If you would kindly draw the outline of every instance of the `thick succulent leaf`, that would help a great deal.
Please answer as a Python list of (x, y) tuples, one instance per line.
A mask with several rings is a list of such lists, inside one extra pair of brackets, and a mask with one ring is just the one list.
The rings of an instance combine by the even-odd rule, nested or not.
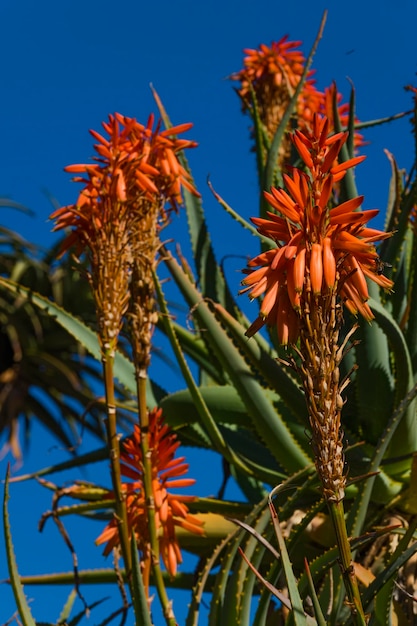
[[(354, 108), (354, 91), (352, 88), (351, 92), (348, 127), (351, 139), (343, 145), (339, 154), (339, 163), (344, 162), (354, 157), (353, 148), (353, 141), (354, 117), (355, 113)], [(357, 197), (358, 193), (355, 181), (354, 172), (354, 168), (349, 168), (340, 183), (340, 203), (348, 200)], [(339, 115), (338, 102), (337, 98), (338, 93), (336, 88), (333, 93), (333, 112), (334, 128), (337, 133), (343, 130)]]
[[(257, 437), (252, 425), (252, 421), (248, 415), (246, 408), (235, 388), (231, 385), (215, 386), (200, 387), (199, 390), (214, 420), (219, 426), (220, 431), (228, 445), (241, 457), (259, 480), (267, 481), (284, 479), (286, 475), (280, 474), (277, 464), (264, 445)], [(199, 414), (192, 395), (189, 390), (183, 390), (169, 395), (162, 400), (160, 405), (169, 423), (180, 429), (184, 422), (190, 423), (199, 421)], [(274, 401), (274, 394), (267, 389), (265, 393)]]
[[(248, 415), (244, 404), (235, 388), (231, 385), (225, 385), (219, 386), (200, 386), (199, 391), (216, 423), (219, 424), (233, 424), (245, 428), (251, 427), (251, 421)], [(161, 406), (164, 410), (164, 414), (168, 416), (170, 424), (180, 427), (187, 421), (198, 421), (198, 411), (194, 403), (193, 397), (189, 389), (185, 389), (168, 395), (161, 401)]]
[(391, 176), (388, 195), (387, 204), (385, 215), (384, 229), (386, 232), (395, 231), (396, 223), (398, 220), (398, 216), (400, 212), (400, 206), (403, 187), (402, 177), (393, 154), (386, 150), (385, 153), (390, 163), (391, 167)]
[(71, 612), (75, 602), (77, 598), (77, 593), (76, 589), (72, 589), (62, 610), (59, 617), (57, 622), (58, 626), (62, 624), (68, 623)]
[[(308, 526), (316, 515), (320, 512), (323, 507), (323, 502), (320, 501), (313, 506), (310, 506), (306, 514), (301, 521), (292, 528), (290, 536), (287, 540), (287, 548), (291, 557), (293, 566), (299, 570), (301, 565), (299, 560), (305, 555), (300, 552), (299, 546), (304, 544), (305, 540), (303, 534)], [(262, 587), (258, 606), (251, 626), (260, 626), (264, 624), (270, 605), (271, 594), (269, 589)], [(267, 579), (270, 584), (277, 585), (282, 579), (282, 566), (280, 561), (276, 560), (272, 560), (271, 566), (267, 574)], [(300, 493), (292, 495), (280, 511), (280, 516), (291, 519), (290, 511), (294, 511)], [(311, 485), (310, 478), (301, 488), (301, 492)]]
[(406, 296), (406, 325), (405, 336), (410, 350), (415, 380), (417, 380), (417, 231), (415, 225), (412, 231), (410, 228), (408, 232), (408, 240), (409, 260), (406, 271), (405, 269), (407, 284), (403, 292)]
[[(226, 382), (222, 371), (217, 367), (204, 342), (200, 336), (196, 333), (188, 330), (176, 322), (171, 321), (172, 325), (181, 347), (185, 354), (191, 357), (201, 370), (204, 370), (211, 380), (220, 385)], [(163, 331), (164, 327), (160, 320), (159, 325)]]
[[(237, 623), (241, 620), (248, 619), (249, 604), (251, 603), (251, 591), (254, 580), (249, 580), (254, 574), (249, 571), (248, 564), (238, 555), (238, 547), (243, 546), (246, 554), (251, 558), (251, 564), (265, 562), (265, 549), (256, 538), (261, 535), (268, 541), (273, 540), (274, 535), (267, 503), (266, 496), (253, 509), (245, 518), (243, 524), (245, 528), (252, 527), (251, 536), (237, 529), (230, 537), (220, 544), (215, 553), (209, 557), (205, 568), (201, 571), (187, 625), (196, 624), (194, 620), (198, 612), (198, 603), (201, 599), (206, 584), (205, 580), (210, 570), (218, 564), (220, 568), (216, 578), (210, 608), (210, 614), (209, 623), (215, 625), (222, 623)], [(314, 469), (310, 467), (309, 469), (301, 471), (287, 479), (283, 485), (282, 489), (286, 496), (280, 509), (281, 519), (285, 520), (300, 503), (306, 490), (310, 490), (316, 480)], [(275, 567), (271, 578), (268, 574), (268, 581), (275, 585), (280, 572), (280, 563), (274, 558), (273, 563)], [(265, 613), (270, 602), (269, 590), (265, 595), (263, 590), (261, 594)], [(304, 525), (300, 524), (301, 532), (306, 529)], [(266, 556), (266, 562), (270, 561), (270, 557)], [(229, 621), (236, 618), (238, 621)], [(256, 539), (256, 544), (251, 540)]]
[(277, 245), (269, 238), (259, 233), (255, 227), (251, 223), (246, 220), (229, 205), (215, 190), (213, 186), (209, 180), (208, 185), (215, 198), (228, 214), (246, 230), (247, 230), (259, 240), (261, 241), (263, 245), (267, 248), (273, 248)]
[(165, 250), (164, 258), (169, 270), (182, 292), (194, 315), (197, 319), (200, 327), (205, 329), (204, 338), (212, 348), (214, 353), (219, 360), (242, 399), (253, 422), (254, 427), (280, 465), (291, 472), (296, 471), (310, 464), (310, 460), (296, 440), (288, 426), (276, 411), (273, 405), (266, 396), (265, 391), (254, 377), (252, 371), (219, 323), (208, 305), (171, 255)]
[[(389, 263), (393, 268), (394, 273), (401, 255), (401, 251), (408, 227), (410, 223), (410, 216), (414, 206), (417, 190), (417, 178), (413, 183), (410, 190), (406, 193), (401, 190), (400, 182), (397, 183), (397, 194), (401, 193), (401, 197), (396, 197), (394, 209), (389, 223), (388, 230), (394, 232), (393, 236), (382, 243), (380, 249), (380, 255), (384, 262)], [(401, 176), (394, 161), (396, 176), (399, 177)]]
[(386, 335), (377, 323), (362, 322), (353, 338), (359, 342), (355, 346), (355, 356), (358, 369), (354, 376), (355, 406), (356, 414), (355, 418), (358, 422), (361, 428), (360, 432), (366, 432), (366, 441), (374, 445), (378, 440), (392, 413), (395, 400), (395, 382), (391, 372), (390, 351)]
[(396, 430), (401, 422), (410, 405), (414, 400), (417, 394), (417, 384), (408, 394), (394, 412), (392, 417), (385, 430), (375, 450), (375, 453), (369, 464), (368, 471), (369, 476), (366, 481), (358, 485), (358, 495), (354, 500), (348, 514), (347, 521), (347, 525), (348, 531), (351, 536), (357, 536), (362, 532), (377, 474), (383, 458)]
[[(414, 386), (414, 378), (410, 354), (403, 333), (396, 323), (380, 303), (370, 298), (369, 304), (375, 316), (375, 319), (378, 325), (384, 332), (389, 342), (391, 352), (395, 365), (396, 378), (395, 385), (394, 406), (398, 406)], [(400, 456), (410, 454), (417, 449), (417, 435), (416, 402), (412, 401), (408, 406), (399, 425), (394, 434), (387, 454), (393, 456)]]
[[(238, 560), (236, 564), (231, 578), (229, 582), (227, 593), (227, 599), (232, 602), (225, 602), (225, 614), (224, 612), (225, 623), (240, 623), (244, 626), (250, 626), (251, 610), (254, 598), (254, 587), (258, 579), (254, 571), (260, 569), (264, 554), (264, 550), (259, 548), (257, 536), (247, 537), (244, 544), (244, 548), (240, 548), (245, 556), (241, 555), (236, 556)], [(229, 613), (227, 612), (229, 604), (233, 604), (233, 598), (235, 600), (237, 615), (237, 619), (233, 622), (228, 620)], [(235, 607), (231, 607), (231, 617), (234, 613)], [(266, 527), (263, 532), (268, 536), (268, 531)], [(256, 535), (263, 534), (257, 530)], [(265, 521), (269, 524), (267, 517)]]
[(277, 512), (273, 504), (273, 497), (279, 492), (280, 486), (271, 491), (269, 498), (269, 506), (272, 518), (274, 528), (278, 543), (281, 560), (286, 582), (287, 584), (289, 597), (291, 602), (293, 619), (295, 626), (302, 626), (317, 623), (310, 618), (305, 614), (301, 597), (299, 592), (297, 583), (284, 539), (279, 521)]
[(290, 408), (294, 415), (304, 427), (307, 423), (307, 412), (305, 398), (298, 382), (291, 376), (288, 368), (279, 362), (277, 354), (264, 347), (262, 343), (251, 339), (249, 341), (245, 334), (246, 328), (244, 327), (220, 305), (214, 304), (214, 309), (216, 314), (221, 321), (223, 326), (227, 329), (239, 350), (246, 358), (256, 371), (260, 373), (270, 388), (275, 390), (279, 397), (285, 404), (286, 407)]
[[(246, 540), (245, 549), (250, 556), (256, 547), (252, 539), (248, 540), (243, 531), (237, 531), (232, 537), (219, 564), (220, 568), (215, 580), (212, 598), (210, 605), (209, 626), (217, 626), (217, 624), (239, 624), (242, 587), (248, 572), (248, 567), (244, 560), (238, 555), (238, 550), (242, 542)], [(265, 507), (265, 500), (257, 505), (245, 521), (249, 524), (254, 526), (259, 533), (263, 533), (270, 522), (269, 512)], [(251, 542), (248, 551), (246, 543)]]
[(258, 176), (258, 181), (262, 181), (264, 178), (266, 160), (266, 156), (270, 149), (270, 142), (261, 119), (255, 92), (254, 92), (252, 84), (249, 84), (251, 99), (251, 116), (253, 123), (253, 136), (255, 140), (255, 148)]
[[(320, 580), (334, 565), (338, 565), (338, 548), (335, 546), (324, 552), (309, 564), (311, 574), (314, 580)], [(386, 528), (382, 528), (359, 537), (350, 539), (351, 550), (354, 552), (361, 549), (375, 541), (377, 538), (387, 534), (390, 530)], [(309, 590), (309, 584), (307, 575), (305, 572), (299, 577), (298, 586), (299, 592), (302, 597), (305, 597)]]
[[(227, 547), (229, 543), (236, 535), (236, 529), (230, 535), (222, 540), (207, 557), (202, 566), (197, 573), (192, 586), (192, 595), (189, 610), (186, 621), (186, 626), (197, 626), (199, 619), (199, 612), (203, 598), (203, 594), (209, 587), (211, 591), (217, 582), (219, 574), (216, 577), (216, 581), (211, 586), (209, 583), (211, 575), (210, 573), (222, 553)], [(219, 604), (212, 601), (210, 607), (212, 612), (219, 610)]]
[[(183, 193), (193, 257), (197, 272), (198, 282), (201, 291), (204, 296), (223, 303), (228, 310), (234, 310), (235, 306), (234, 300), (225, 280), (222, 269), (216, 261), (209, 231), (207, 225), (201, 199), (190, 193), (187, 189), (183, 189)], [(166, 128), (170, 128), (172, 124), (162, 103), (156, 91), (151, 87), (158, 108)], [(182, 165), (191, 176), (191, 172), (185, 155), (181, 152), (178, 157)]]
[(312, 601), (314, 614), (317, 622), (317, 626), (326, 626), (326, 621), (322, 611), (314, 583), (308, 563), (306, 558), (305, 563), (305, 567), (308, 580), (310, 596)]
[[(99, 568), (97, 569), (79, 570), (78, 575), (78, 582), (83, 585), (89, 584), (93, 585), (112, 584), (117, 584), (120, 575), (114, 569), (108, 568)], [(43, 586), (54, 585), (74, 585), (74, 571), (65, 572), (26, 576), (21, 576), (20, 578), (23, 585), (39, 585)], [(194, 573), (179, 572), (173, 580), (163, 571), (164, 580), (166, 585), (173, 588), (190, 590), (194, 582)], [(126, 581), (125, 571), (121, 568), (120, 574)], [(214, 577), (208, 577), (208, 583), (210, 587)]]
[(188, 386), (202, 423), (215, 449), (229, 462), (234, 465), (244, 473), (253, 473), (250, 469), (227, 443), (217, 425), (195, 381), (181, 348), (173, 327), (172, 327), (168, 310), (160, 284), (156, 276), (154, 276), (156, 291), (160, 310), (163, 316), (163, 322), (165, 326), (166, 332), (183, 376)]
[(12, 540), (7, 504), (9, 499), (9, 468), (6, 474), (5, 486), (4, 490), (3, 511), (4, 539), (5, 543), (7, 560), (9, 573), (14, 596), (18, 610), (19, 616), (22, 621), (23, 626), (36, 626), (35, 621), (32, 616), (23, 588), (23, 585), (20, 578), (15, 557)]

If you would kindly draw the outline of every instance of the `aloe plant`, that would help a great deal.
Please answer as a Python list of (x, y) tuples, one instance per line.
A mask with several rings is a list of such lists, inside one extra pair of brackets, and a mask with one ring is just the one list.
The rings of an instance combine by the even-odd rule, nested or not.
[[(166, 172), (180, 174), (192, 259), (175, 254), (171, 245), (154, 244), (146, 278), (150, 285), (146, 312), (152, 317), (155, 296), (158, 310), (158, 330), (165, 334), (185, 383), (171, 394), (148, 375), (148, 353), (123, 341), (110, 353), (101, 333), (95, 335), (93, 299), (68, 260), (55, 261), (56, 248), (40, 264), (25, 256), (11, 256), (0, 280), (1, 308), (11, 345), (21, 345), (27, 386), (23, 405), (13, 413), (13, 420), (22, 412), (45, 420), (58, 437), (70, 446), (66, 431), (30, 395), (30, 385), (37, 385), (54, 399), (69, 425), (82, 421), (82, 412), (66, 406), (65, 396), (73, 393), (84, 408), (94, 399), (87, 377), (101, 378), (92, 360), (80, 358), (83, 351), (103, 362), (108, 406), (139, 412), (140, 450), (137, 454), (143, 477), (149, 535), (149, 554), (134, 531), (122, 538), (128, 518), (122, 504), (125, 486), (116, 465), (112, 467), (113, 488), (81, 482), (65, 488), (53, 482), (62, 470), (81, 467), (109, 457), (126, 465), (126, 450), (133, 445), (131, 431), (120, 450), (110, 442), (118, 433), (100, 430), (99, 411), (89, 427), (104, 440), (96, 450), (53, 467), (46, 467), (22, 479), (43, 477), (42, 484), (53, 492), (53, 506), (44, 519), (55, 518), (65, 538), (65, 517), (72, 515), (112, 524), (112, 538), (120, 537), (124, 566), (111, 570), (69, 572), (42, 578), (45, 585), (64, 579), (75, 581), (76, 588), (89, 583), (127, 581), (137, 623), (153, 623), (148, 606), (148, 580), (156, 585), (167, 625), (176, 623), (168, 597), (175, 586), (193, 591), (186, 626), (199, 624), (203, 592), (210, 592), (208, 624), (254, 624), (382, 624), (409, 619), (414, 614), (406, 595), (405, 564), (415, 554), (416, 468), (413, 455), (417, 449), (416, 399), (417, 385), (415, 269), (417, 265), (415, 166), (405, 178), (391, 154), (392, 175), (385, 228), (392, 236), (368, 233), (372, 249), (374, 283), (368, 280), (367, 295), (357, 306), (367, 320), (346, 310), (340, 330), (340, 354), (336, 368), (341, 391), (341, 430), (343, 493), (338, 499), (330, 497), (317, 466), (317, 438), (309, 417), (308, 388), (302, 383), (306, 334), (287, 336), (269, 325), (264, 301), (248, 320), (216, 256), (214, 234), (209, 233), (201, 197), (195, 193), (191, 170), (183, 152), (178, 149)], [(352, 169), (364, 147), (361, 134), (368, 126), (355, 118), (353, 89), (349, 103), (341, 105), (335, 84), (323, 94), (315, 93), (308, 73), (323, 25), (307, 61), (299, 52), (297, 69), (281, 85), (282, 110), (266, 117), (268, 101), (255, 79), (242, 72), (237, 74), (244, 111), (250, 115), (261, 196), (254, 222), (261, 234), (210, 187), (230, 218), (254, 235), (252, 257), (264, 259), (279, 247), (265, 233), (268, 205), (284, 196), (268, 192), (271, 187), (285, 187), (290, 196), (310, 165), (304, 150), (316, 118), (308, 117), (307, 103), (316, 102), (319, 114), (325, 115), (333, 162), (338, 157), (329, 203), (334, 208), (348, 205), (352, 222), (360, 205)], [(159, 404), (165, 420), (184, 444), (218, 452), (245, 497), (244, 503), (199, 497), (188, 503), (190, 515), (204, 524), (205, 538), (187, 531), (187, 524), (176, 532), (179, 546), (199, 556), (198, 571), (166, 576), (159, 566), (159, 531), (153, 513), (150, 458), (148, 410)], [(119, 209), (133, 185), (121, 164), (108, 188)], [(172, 318), (169, 303), (173, 295), (184, 302), (194, 325)], [(347, 294), (360, 273), (356, 266), (345, 271), (340, 299), (354, 310)], [(185, 127), (173, 128), (159, 96), (153, 92), (165, 129), (166, 144)], [(297, 48), (284, 38), (273, 47), (252, 51), (255, 59)], [(7, 518), (6, 539), (16, 595), (21, 598)], [(142, 169), (138, 180), (149, 193), (154, 183), (140, 176), (158, 177), (156, 162)], [(132, 333), (132, 303), (121, 311), (123, 333)], [(82, 169), (94, 187), (99, 171), (97, 166), (74, 166)], [(118, 116), (104, 127), (107, 131), (116, 119), (127, 129), (135, 128), (136, 121)], [(111, 145), (94, 131), (105, 159)], [(172, 278), (169, 289), (159, 276), (162, 265)], [(143, 227), (141, 220), (127, 228), (128, 237)], [(42, 357), (46, 367), (40, 376), (33, 367)], [(108, 394), (115, 380), (120, 384), (118, 397)], [(338, 258), (338, 271), (342, 273), (348, 252)], [(346, 129), (351, 132), (345, 144), (337, 139)], [(38, 577), (22, 577), (24, 584), (40, 582)], [(391, 522), (397, 514), (405, 521), (401, 527)], [(312, 261), (308, 275), (315, 290)], [(73, 291), (78, 293), (79, 308), (74, 308)], [(59, 215), (67, 225), (67, 206)], [(375, 253), (372, 240), (382, 240)], [(399, 547), (390, 551), (390, 542), (396, 540)], [(363, 249), (358, 266), (365, 265)], [(127, 600), (119, 611), (128, 612)], [(288, 137), (296, 129), (292, 145)]]

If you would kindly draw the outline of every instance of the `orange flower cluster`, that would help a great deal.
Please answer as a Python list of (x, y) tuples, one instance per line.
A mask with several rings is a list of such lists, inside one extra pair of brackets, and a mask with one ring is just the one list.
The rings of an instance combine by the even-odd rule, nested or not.
[[(184, 457), (174, 458), (180, 443), (175, 435), (163, 421), (161, 409), (154, 409), (149, 414), (149, 446), (151, 451), (152, 481), (156, 520), (161, 555), (167, 570), (171, 576), (175, 576), (178, 563), (182, 562), (181, 552), (176, 536), (175, 528), (180, 527), (195, 534), (204, 535), (203, 524), (197, 517), (190, 514), (186, 503), (194, 500), (194, 496), (176, 495), (169, 493), (169, 489), (188, 487), (195, 483), (195, 479), (181, 478), (188, 470), (188, 464), (184, 463)], [(149, 580), (151, 557), (149, 549), (149, 535), (145, 497), (143, 483), (143, 476), (140, 427), (136, 425), (134, 433), (125, 440), (121, 454), (121, 473), (132, 481), (123, 483), (123, 489), (126, 495), (129, 535), (134, 531), (141, 554), (145, 576), (145, 580)], [(119, 533), (116, 521), (114, 518), (106, 527), (96, 541), (98, 545), (108, 542), (103, 552), (106, 556), (119, 542)]]
[[(261, 119), (272, 136), (303, 74), (306, 60), (302, 52), (296, 48), (300, 47), (301, 41), (288, 41), (288, 35), (276, 42), (272, 42), (270, 48), (262, 43), (258, 49), (245, 49), (244, 68), (230, 77), (234, 80), (238, 80), (241, 84), (238, 93), (241, 98), (244, 111), (251, 110), (251, 89), (255, 92)], [(334, 84), (323, 92), (318, 91), (312, 78), (313, 71), (310, 71), (297, 101), (296, 112), (299, 130), (311, 129), (312, 118), (315, 113), (327, 116), (330, 123), (329, 130), (334, 130), (333, 99), (335, 95), (338, 103), (338, 112), (342, 125), (347, 126), (349, 115), (349, 105), (341, 102), (342, 98), (341, 94), (336, 92), (336, 88)], [(356, 147), (363, 145), (363, 137), (355, 132), (354, 142)]]
[(365, 157), (359, 156), (338, 164), (337, 159), (348, 133), (329, 134), (329, 119), (315, 115), (312, 121), (312, 133), (295, 131), (291, 138), (310, 174), (293, 167), (292, 174), (283, 176), (287, 191), (274, 188), (263, 194), (275, 212), (268, 212), (269, 219), (251, 218), (260, 233), (272, 239), (278, 247), (260, 254), (249, 262), (241, 293), (248, 292), (251, 299), (264, 295), (259, 316), (246, 333), (250, 338), (266, 323), (277, 328), (279, 340), (282, 344), (295, 343), (299, 335), (299, 327), (307, 290), (317, 298), (326, 297), (335, 290), (352, 314), (360, 313), (369, 321), (374, 317), (367, 303), (369, 296), (366, 277), (386, 289), (391, 289), (393, 282), (381, 274), (383, 268), (373, 243), (392, 235), (366, 226), (367, 222), (378, 214), (378, 210), (359, 211), (364, 196), (357, 197), (331, 208), (332, 187), (344, 177), (347, 170), (361, 162)]
[(79, 164), (67, 166), (65, 171), (83, 176), (76, 176), (73, 180), (84, 185), (75, 204), (62, 207), (49, 216), (56, 221), (55, 231), (71, 226), (74, 231), (65, 239), (62, 254), (75, 243), (82, 247), (91, 243), (104, 224), (119, 224), (126, 219), (131, 223), (144, 215), (150, 205), (158, 203), (161, 216), (165, 220), (164, 206), (166, 202), (175, 210), (182, 201), (181, 192), (183, 186), (193, 194), (199, 195), (190, 182), (190, 177), (178, 160), (177, 153), (185, 148), (196, 147), (196, 143), (190, 140), (178, 139), (177, 135), (190, 129), (192, 124), (184, 124), (162, 131), (159, 124), (154, 128), (154, 118), (152, 114), (145, 127), (134, 119), (117, 113), (109, 116), (109, 122), (103, 122), (103, 128), (109, 136), (109, 140), (94, 130), (89, 131), (98, 142), (94, 147), (98, 156), (94, 157), (96, 164)]
[(243, 49), (247, 56), (244, 59), (244, 68), (231, 76), (232, 80), (238, 80), (242, 83), (239, 93), (243, 101), (250, 99), (250, 90), (251, 86), (256, 90), (262, 83), (272, 81), (276, 87), (283, 85), (294, 88), (296, 87), (304, 71), (305, 58), (302, 52), (296, 48), (301, 45), (301, 41), (296, 41), (292, 42), (288, 41), (288, 36), (284, 36), (278, 42), (272, 42), (270, 48), (264, 44), (260, 45), (259, 49)]

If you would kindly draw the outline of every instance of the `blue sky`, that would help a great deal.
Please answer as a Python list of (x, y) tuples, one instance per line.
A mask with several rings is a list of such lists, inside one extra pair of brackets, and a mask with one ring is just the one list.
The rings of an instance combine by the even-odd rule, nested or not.
[[(194, 128), (188, 135), (200, 144), (188, 157), (203, 198), (217, 254), (246, 255), (256, 251), (256, 241), (230, 236), (232, 225), (205, 187), (208, 173), (217, 191), (244, 217), (256, 214), (258, 190), (253, 157), (248, 138), (249, 120), (241, 115), (239, 101), (227, 76), (241, 68), (244, 48), (272, 42), (287, 33), (292, 40), (302, 40), (305, 55), (313, 43), (324, 8), (329, 10), (325, 32), (314, 61), (319, 89), (336, 80), (339, 89), (347, 98), (350, 78), (357, 89), (357, 114), (361, 120), (375, 119), (409, 109), (411, 100), (402, 87), (416, 83), (415, 27), (417, 8), (414, 0), (340, 3), (336, 0), (287, 2), (280, 1), (226, 0), (201, 3), (195, 0), (161, 1), (157, 3), (123, 0), (117, 3), (106, 0), (0, 0), (0, 64), (1, 70), (0, 133), (1, 141), (0, 196), (7, 196), (30, 207), (37, 215), (32, 219), (3, 208), (2, 223), (41, 245), (49, 246), (55, 239), (46, 220), (51, 210), (46, 191), (64, 205), (74, 201), (77, 191), (62, 167), (73, 162), (83, 162), (93, 154), (88, 128), (98, 129), (108, 114), (117, 111), (144, 121), (155, 108), (149, 88), (151, 82), (159, 93), (174, 123), (194, 122)], [(40, 515), (51, 503), (36, 486), (12, 486), (10, 508), (15, 546), (21, 573), (71, 569), (69, 556), (52, 525), (39, 535), (36, 527)], [(393, 151), (401, 167), (409, 168), (413, 158), (413, 144), (408, 119), (366, 131), (368, 158), (356, 173), (359, 192), (365, 194), (365, 208), (385, 208), (390, 167), (382, 149)], [(35, 429), (24, 471), (58, 460), (60, 452), (42, 431)], [(31, 587), (26, 593), (33, 599), (34, 615), (41, 620), (56, 620), (64, 593), (60, 589), (52, 598)], [(98, 554), (97, 549), (85, 547), (95, 539), (97, 527), (83, 530), (82, 567), (91, 565), (86, 559)], [(8, 590), (0, 586), (0, 625), (11, 616), (15, 607)], [(191, 461), (194, 474), (211, 474), (213, 483), (199, 482), (201, 496), (216, 491), (218, 472), (200, 472), (198, 459)], [(172, 227), (172, 235), (181, 239), (187, 229), (180, 217)], [(183, 597), (177, 601), (179, 623), (183, 623)], [(90, 601), (101, 594), (90, 591)], [(239, 259), (231, 271), (243, 265)], [(72, 528), (76, 536), (80, 528), (75, 524)], [(180, 382), (174, 379), (170, 384), (175, 388)]]

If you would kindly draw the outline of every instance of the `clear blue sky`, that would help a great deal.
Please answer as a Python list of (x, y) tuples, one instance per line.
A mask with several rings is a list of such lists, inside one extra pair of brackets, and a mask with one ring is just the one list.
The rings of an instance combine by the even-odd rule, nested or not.
[[(6, 209), (1, 222), (41, 245), (50, 245), (55, 239), (46, 220), (52, 208), (43, 190), (47, 189), (62, 205), (75, 201), (76, 189), (62, 169), (67, 164), (84, 161), (92, 155), (92, 142), (87, 129), (97, 129), (110, 112), (118, 111), (145, 121), (154, 106), (148, 83), (155, 85), (174, 123), (193, 122), (195, 127), (188, 135), (200, 143), (189, 160), (204, 200), (217, 254), (243, 255), (256, 251), (256, 241), (230, 236), (230, 222), (208, 192), (205, 183), (208, 173), (216, 189), (235, 209), (247, 217), (257, 212), (257, 185), (253, 154), (249, 151), (248, 119), (242, 116), (238, 99), (226, 77), (242, 67), (242, 49), (273, 41), (288, 33), (290, 39), (302, 39), (305, 55), (313, 43), (324, 8), (330, 9), (327, 24), (314, 64), (319, 89), (336, 79), (339, 90), (348, 97), (350, 77), (357, 90), (357, 113), (361, 120), (375, 119), (410, 108), (410, 96), (403, 91), (404, 84), (416, 83), (415, 27), (417, 15), (416, 0), (329, 2), (289, 1), (219, 0), (203, 3), (193, 0), (147, 2), (96, 0), (0, 0), (0, 64), (1, 68), (0, 133), (1, 141), (0, 196), (8, 196), (34, 210), (37, 218), (27, 218)], [(40, 515), (51, 503), (37, 486), (12, 486), (10, 509), (15, 546), (21, 574), (71, 569), (70, 558), (51, 523), (40, 536), (36, 528)], [(385, 208), (389, 171), (383, 148), (393, 151), (401, 167), (410, 168), (413, 151), (409, 120), (405, 120), (366, 132), (368, 158), (356, 173), (359, 192), (365, 194), (365, 208)], [(35, 430), (24, 471), (57, 461), (61, 454), (43, 432)], [(35, 588), (27, 588), (27, 595), (32, 598), (35, 618), (56, 621), (66, 590), (46, 597)], [(78, 524), (71, 526), (81, 558), (81, 568), (101, 563), (87, 560), (101, 551), (88, 545), (99, 531), (92, 523), (77, 538)], [(0, 586), (0, 625), (12, 615), (14, 606), (9, 589)], [(200, 479), (198, 492), (204, 496), (217, 490), (217, 472), (203, 472), (213, 476), (211, 485)], [(175, 604), (180, 624), (184, 619), (183, 596)], [(187, 230), (181, 220), (171, 229), (174, 237)], [(5, 577), (3, 556), (0, 549), (0, 578)], [(86, 590), (90, 601), (104, 593)], [(197, 458), (192, 465), (194, 474), (200, 474)], [(174, 389), (181, 381), (172, 381)], [(5, 474), (5, 460), (0, 473)]]

